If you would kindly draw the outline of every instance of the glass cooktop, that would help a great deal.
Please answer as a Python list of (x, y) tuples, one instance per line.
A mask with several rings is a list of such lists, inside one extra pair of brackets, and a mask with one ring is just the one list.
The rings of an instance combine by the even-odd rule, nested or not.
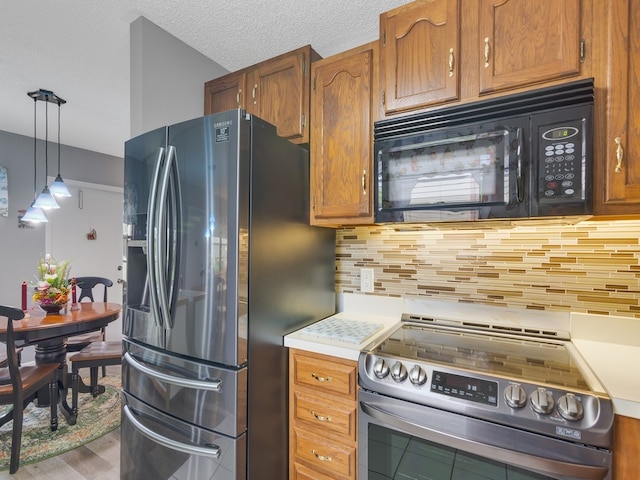
[(375, 353), (434, 363), (454, 368), (459, 368), (484, 374), (512, 378), (531, 383), (543, 383), (563, 387), (591, 391), (576, 362), (564, 343), (550, 340), (491, 335), (458, 329), (450, 329), (439, 327), (427, 327), (420, 325), (405, 324), (375, 348)]

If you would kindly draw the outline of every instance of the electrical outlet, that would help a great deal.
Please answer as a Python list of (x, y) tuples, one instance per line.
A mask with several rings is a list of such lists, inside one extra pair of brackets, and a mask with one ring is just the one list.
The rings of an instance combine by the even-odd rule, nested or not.
[(360, 272), (360, 288), (361, 292), (374, 292), (374, 273), (373, 269), (367, 268), (362, 268)]

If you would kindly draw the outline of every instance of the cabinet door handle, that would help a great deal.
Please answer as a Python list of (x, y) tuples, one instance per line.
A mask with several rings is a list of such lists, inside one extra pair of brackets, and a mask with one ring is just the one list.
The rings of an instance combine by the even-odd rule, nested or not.
[(485, 37), (484, 42), (484, 61), (485, 59), (484, 67), (487, 68), (491, 65), (489, 64), (491, 49), (489, 41), (489, 37)]
[(311, 376), (316, 380), (320, 382), (330, 382), (332, 381), (332, 377), (322, 377), (315, 373), (311, 373)]
[(252, 90), (252, 96), (254, 106), (256, 103), (257, 105), (256, 96), (258, 86), (257, 84), (254, 84), (254, 86)]
[(362, 183), (362, 189), (363, 195), (365, 195), (367, 194), (366, 187), (366, 169), (363, 170), (361, 181)]
[(621, 142), (621, 138), (617, 136), (614, 140), (617, 145), (616, 152), (616, 159), (617, 163), (615, 169), (615, 173), (621, 173), (622, 171), (623, 154), (624, 154), (623, 148)]
[(449, 77), (453, 77), (454, 73), (454, 49), (452, 48), (450, 48), (449, 55)]
[(241, 100), (240, 102), (242, 90), (240, 89), (239, 88), (236, 97), (236, 101), (239, 108), (241, 107)]
[(322, 422), (331, 422), (332, 420), (331, 416), (324, 416), (319, 414), (312, 410), (310, 413), (314, 417), (319, 421)]
[(332, 457), (330, 456), (325, 456), (318, 453), (317, 452), (315, 449), (312, 449), (312, 452), (315, 457), (322, 461), (326, 461), (330, 462), (332, 461)]

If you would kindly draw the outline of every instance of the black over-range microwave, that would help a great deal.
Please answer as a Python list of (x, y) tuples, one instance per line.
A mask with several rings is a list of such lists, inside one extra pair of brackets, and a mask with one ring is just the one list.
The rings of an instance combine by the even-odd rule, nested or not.
[(593, 130), (593, 107), (594, 93), (593, 78), (452, 107), (376, 122), (374, 131), (375, 173), (375, 221), (379, 223), (392, 222), (430, 222), (588, 215), (592, 213)]

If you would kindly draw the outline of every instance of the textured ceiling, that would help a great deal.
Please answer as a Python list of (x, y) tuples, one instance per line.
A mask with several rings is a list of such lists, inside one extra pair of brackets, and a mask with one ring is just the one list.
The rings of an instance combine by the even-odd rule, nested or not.
[[(321, 56), (326, 57), (378, 38), (379, 14), (403, 4), (410, 0), (217, 0), (56, 0), (0, 0), (0, 130), (33, 136), (33, 101), (25, 93), (40, 88), (50, 89), (68, 102), (61, 110), (62, 143), (117, 156), (122, 156), (123, 143), (129, 136), (130, 127), (129, 106), (129, 23), (143, 16), (225, 68), (234, 71), (310, 43)], [(57, 128), (56, 118), (50, 117), (50, 128)], [(48, 115), (58, 115), (54, 104)], [(48, 135), (57, 137), (57, 129)]]

